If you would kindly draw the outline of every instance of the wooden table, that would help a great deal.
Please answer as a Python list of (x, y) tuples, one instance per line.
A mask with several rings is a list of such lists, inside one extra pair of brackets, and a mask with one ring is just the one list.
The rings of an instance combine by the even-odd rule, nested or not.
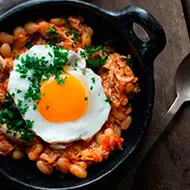
[[(155, 61), (155, 74), (156, 90), (154, 111), (150, 130), (155, 127), (155, 126), (166, 112), (176, 96), (174, 86), (174, 81), (173, 81), (176, 70), (179, 64), (182, 60), (190, 51), (189, 37), (188, 35), (184, 13), (185, 12), (186, 19), (190, 27), (190, 4), (189, 0), (164, 0), (90, 0), (88, 1), (110, 10), (119, 10), (129, 5), (136, 5), (148, 10), (161, 24), (164, 28), (167, 36), (167, 45), (165, 49)], [(189, 119), (190, 111), (190, 107), (189, 103), (185, 103), (177, 114), (169, 126), (169, 131), (165, 133), (146, 158), (141, 165), (138, 171), (134, 186), (132, 190), (190, 190), (190, 117)], [(4, 6), (2, 11), (6, 10), (8, 5), (6, 0), (0, 0), (0, 7)], [(17, 0), (17, 3), (23, 1), (27, 1), (25, 0)], [(123, 185), (122, 188), (124, 190), (128, 188)], [(16, 0), (14, 0), (14, 4), (16, 4)]]

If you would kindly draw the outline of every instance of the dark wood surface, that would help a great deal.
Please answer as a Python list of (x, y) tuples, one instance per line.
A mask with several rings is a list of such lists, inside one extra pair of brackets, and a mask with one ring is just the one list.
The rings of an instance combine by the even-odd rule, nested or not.
[[(190, 25), (190, 0), (183, 0), (183, 8), (180, 0), (90, 0), (88, 1), (110, 10), (119, 10), (129, 5), (136, 5), (148, 10), (161, 24), (164, 28), (167, 36), (167, 45), (165, 49), (158, 57), (155, 62), (155, 74), (156, 90), (154, 111), (150, 131), (157, 124), (172, 103), (175, 98), (174, 77), (177, 67), (182, 60), (190, 51), (189, 37), (188, 34), (183, 9), (184, 8), (187, 21)], [(190, 104), (186, 103), (177, 114), (169, 126), (169, 131), (165, 134), (163, 136), (149, 154), (140, 166), (137, 175), (134, 186), (132, 190), (190, 190), (190, 119), (189, 117), (190, 113)], [(4, 11), (8, 8), (16, 4), (26, 0), (0, 0), (0, 12)], [(123, 190), (127, 189), (127, 187), (123, 186)]]

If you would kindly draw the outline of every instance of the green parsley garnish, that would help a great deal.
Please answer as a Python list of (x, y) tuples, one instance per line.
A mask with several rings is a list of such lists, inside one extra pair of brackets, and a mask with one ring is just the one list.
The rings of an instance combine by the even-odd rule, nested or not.
[(48, 43), (51, 47), (52, 46), (56, 45), (57, 41), (58, 40), (52, 40)]
[(88, 62), (90, 65), (91, 66), (94, 68), (97, 68), (98, 66), (98, 62), (97, 62), (93, 59), (90, 58), (89, 57)]
[(46, 110), (49, 109), (50, 106), (46, 106)]
[(32, 47), (32, 44), (29, 42), (27, 42), (25, 46), (28, 50), (29, 49)]
[(10, 95), (13, 97), (15, 97), (15, 93), (14, 92)]
[(92, 55), (98, 51), (103, 49), (103, 46), (101, 45), (95, 48), (89, 47), (86, 48), (86, 53), (91, 56)]
[(93, 90), (93, 86), (92, 87), (91, 85), (90, 90)]
[(36, 110), (37, 108), (37, 104), (34, 104), (33, 106), (33, 110)]
[(132, 58), (126, 58), (126, 62), (127, 66), (130, 66), (131, 68), (132, 62)]
[(80, 51), (80, 56), (86, 58), (86, 53), (84, 51)]
[(106, 101), (105, 102), (109, 103), (113, 102), (108, 98), (104, 100)]
[(94, 82), (95, 84), (95, 78), (93, 77), (91, 79), (93, 84)]
[(106, 62), (108, 57), (107, 56), (103, 59), (98, 55), (93, 58), (88, 58), (88, 60), (87, 60), (89, 64), (92, 68), (96, 68), (100, 66), (103, 66)]
[(48, 54), (50, 57), (54, 57), (53, 56), (49, 51)]
[(30, 85), (27, 91), (24, 96), (25, 99), (32, 98), (32, 100), (40, 100), (40, 83), (45, 80), (49, 79), (50, 76), (55, 75), (55, 79), (60, 83), (58, 84), (62, 84), (63, 82), (64, 81), (60, 80), (60, 75), (63, 71), (63, 66), (67, 63), (68, 59), (68, 52), (66, 52), (62, 51), (62, 48), (58, 47), (53, 47), (54, 54), (54, 58), (53, 60), (54, 64), (47, 65), (48, 62), (44, 56), (40, 58), (27, 55), (25, 59), (22, 56), (21, 61), (22, 64), (18, 65), (16, 71), (20, 73), (21, 78), (25, 77), (26, 78), (28, 73), (28, 69), (32, 71), (32, 76), (27, 78), (30, 82)]
[(60, 85), (65, 83), (65, 79), (59, 79), (57, 83), (58, 84)]
[(26, 103), (25, 105), (19, 108), (21, 114), (24, 115), (28, 110), (29, 107)]
[(20, 89), (17, 89), (16, 93), (18, 94), (22, 92)]
[(82, 72), (83, 75), (86, 75), (86, 71), (84, 69)]
[(51, 27), (48, 31), (54, 38), (58, 38), (58, 35), (54, 28)]
[(28, 142), (33, 141), (34, 139), (33, 133), (31, 129), (32, 129), (33, 123), (32, 121), (26, 120), (24, 121), (17, 108), (15, 108), (14, 103), (14, 102), (11, 97), (7, 94), (6, 94), (2, 109), (0, 111), (0, 124), (6, 124), (7, 129), (7, 133), (12, 134), (13, 134), (14, 137), (17, 133), (19, 134), (21, 139)]
[(83, 99), (87, 101), (88, 99), (88, 97), (86, 97)]
[(18, 107), (20, 108), (22, 105), (23, 101), (22, 101), (18, 99)]
[(80, 38), (78, 32), (73, 29), (70, 28), (66, 34), (68, 36), (72, 35), (73, 36), (72, 39), (76, 44), (76, 40), (77, 42)]

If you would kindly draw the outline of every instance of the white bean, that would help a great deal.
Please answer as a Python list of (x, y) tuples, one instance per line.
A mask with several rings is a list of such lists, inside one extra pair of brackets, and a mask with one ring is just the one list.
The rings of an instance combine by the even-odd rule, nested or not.
[(35, 144), (37, 145), (33, 145), (33, 146), (29, 148), (28, 155), (29, 159), (33, 161), (38, 159), (43, 150), (43, 145), (41, 144)]
[(53, 171), (53, 168), (47, 163), (41, 160), (40, 159), (37, 163), (37, 166), (40, 171), (45, 174), (51, 175)]
[(120, 137), (121, 135), (121, 130), (119, 126), (117, 125), (115, 125), (113, 129), (116, 135)]
[(102, 132), (98, 132), (95, 137), (95, 140), (98, 145), (100, 145), (102, 140), (102, 134), (103, 136)]
[(14, 30), (13, 35), (14, 33), (14, 38), (16, 38), (16, 39), (20, 37), (20, 35), (25, 35), (26, 33), (25, 29), (23, 27), (19, 26), (17, 26)]
[(54, 24), (58, 26), (60, 26), (64, 25), (65, 21), (63, 18), (54, 18), (50, 20), (50, 23)]
[(69, 172), (68, 163), (67, 165), (67, 160), (64, 158), (59, 158), (59, 160), (57, 162), (57, 169), (62, 172), (64, 173), (68, 173)]
[(86, 170), (87, 169), (87, 165), (86, 162), (80, 161), (76, 163), (78, 165), (84, 169)]
[(72, 164), (70, 168), (70, 172), (74, 175), (79, 178), (86, 178), (87, 176), (87, 171), (83, 168), (75, 164)]
[(115, 134), (114, 133), (113, 129), (109, 128), (105, 129), (104, 133), (111, 136)]
[(4, 43), (13, 44), (14, 40), (14, 39), (13, 35), (11, 35), (5, 32), (0, 32), (0, 42)]
[(4, 45), (3, 43), (0, 49), (1, 55), (5, 58), (7, 58), (11, 56), (11, 48), (9, 44), (8, 43), (4, 43)]
[(128, 116), (121, 124), (121, 130), (127, 130), (129, 127), (132, 121), (132, 117), (130, 116)]
[(13, 159), (18, 160), (22, 159), (24, 155), (21, 151), (17, 150), (15, 150), (12, 155)]
[(37, 27), (36, 23), (32, 22), (29, 22), (25, 24), (24, 27), (25, 31), (29, 34), (32, 34), (36, 32), (37, 31)]

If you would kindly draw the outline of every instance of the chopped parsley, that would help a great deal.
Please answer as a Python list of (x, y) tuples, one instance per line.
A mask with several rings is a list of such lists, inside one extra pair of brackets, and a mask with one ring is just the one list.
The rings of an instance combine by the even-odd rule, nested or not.
[(18, 99), (18, 107), (20, 108), (22, 105), (23, 101), (22, 101)]
[(86, 97), (83, 99), (87, 101), (88, 99), (88, 97)]
[(92, 87), (91, 85), (90, 90), (93, 90), (93, 86)]
[(24, 115), (28, 110), (29, 107), (26, 103), (25, 105), (19, 108), (21, 114)]
[(34, 104), (33, 106), (33, 110), (36, 110), (37, 108), (37, 104)]
[(54, 28), (51, 27), (48, 31), (50, 35), (51, 34), (53, 37), (53, 38), (57, 39), (58, 37), (58, 35)]
[(132, 63), (132, 58), (126, 58), (126, 65), (131, 67)]
[(80, 51), (80, 56), (84, 58), (86, 58), (86, 53), (84, 51)]
[(68, 36), (72, 35), (73, 36), (72, 39), (75, 43), (80, 39), (78, 32), (73, 29), (70, 28), (67, 32), (66, 35)]
[(53, 56), (49, 51), (48, 54), (50, 57), (54, 57)]
[(59, 79), (57, 83), (58, 84), (60, 85), (65, 83), (65, 79)]
[(89, 38), (89, 37), (88, 33), (85, 37), (85, 39)]
[(27, 42), (25, 46), (28, 50), (29, 49), (32, 47), (32, 43), (28, 42)]
[(17, 89), (16, 93), (18, 94), (22, 92), (20, 89)]
[(103, 46), (101, 45), (95, 48), (91, 47), (86, 47), (86, 53), (91, 56), (98, 51), (103, 49)]
[(13, 97), (15, 97), (15, 93), (14, 92), (10, 95)]
[(48, 43), (51, 47), (52, 46), (56, 45), (57, 41), (58, 40), (52, 40)]
[(47, 65), (48, 62), (44, 56), (40, 58), (27, 55), (25, 59), (22, 56), (21, 61), (22, 64), (18, 64), (17, 67), (16, 71), (19, 73), (21, 78), (26, 78), (28, 73), (28, 69), (32, 71), (32, 76), (27, 78), (30, 82), (29, 88), (28, 89), (24, 96), (25, 99), (32, 98), (32, 100), (39, 100), (41, 99), (40, 94), (40, 83), (43, 81), (48, 80), (50, 76), (54, 75), (56, 80), (57, 80), (58, 84), (62, 84), (64, 83), (63, 79), (60, 79), (60, 75), (63, 71), (63, 66), (67, 63), (68, 59), (68, 52), (66, 52), (62, 51), (62, 48), (58, 47), (53, 47), (54, 55), (53, 64)]
[(90, 65), (91, 66), (94, 68), (97, 68), (98, 66), (98, 62), (97, 62), (93, 59), (90, 58), (89, 57), (88, 62)]
[(84, 69), (82, 72), (83, 75), (86, 75), (86, 71)]
[(25, 141), (29, 142), (34, 140), (34, 136), (32, 130), (33, 122), (28, 120), (26, 120), (24, 121), (17, 108), (15, 108), (14, 103), (14, 102), (11, 97), (7, 94), (6, 93), (5, 100), (5, 101), (1, 110), (0, 111), (0, 124), (6, 124), (7, 129), (7, 133), (12, 134), (13, 134), (14, 137), (17, 133), (19, 134), (21, 139)]
[(46, 106), (46, 110), (49, 109), (50, 106)]
[(91, 79), (93, 84), (94, 83), (95, 85), (95, 78), (93, 77)]
[(92, 68), (96, 68), (100, 66), (103, 66), (106, 62), (108, 57), (107, 56), (103, 59), (98, 55), (93, 58), (88, 58), (88, 60), (87, 60), (89, 64)]
[(106, 101), (105, 102), (109, 103), (113, 102), (108, 98), (104, 100)]

